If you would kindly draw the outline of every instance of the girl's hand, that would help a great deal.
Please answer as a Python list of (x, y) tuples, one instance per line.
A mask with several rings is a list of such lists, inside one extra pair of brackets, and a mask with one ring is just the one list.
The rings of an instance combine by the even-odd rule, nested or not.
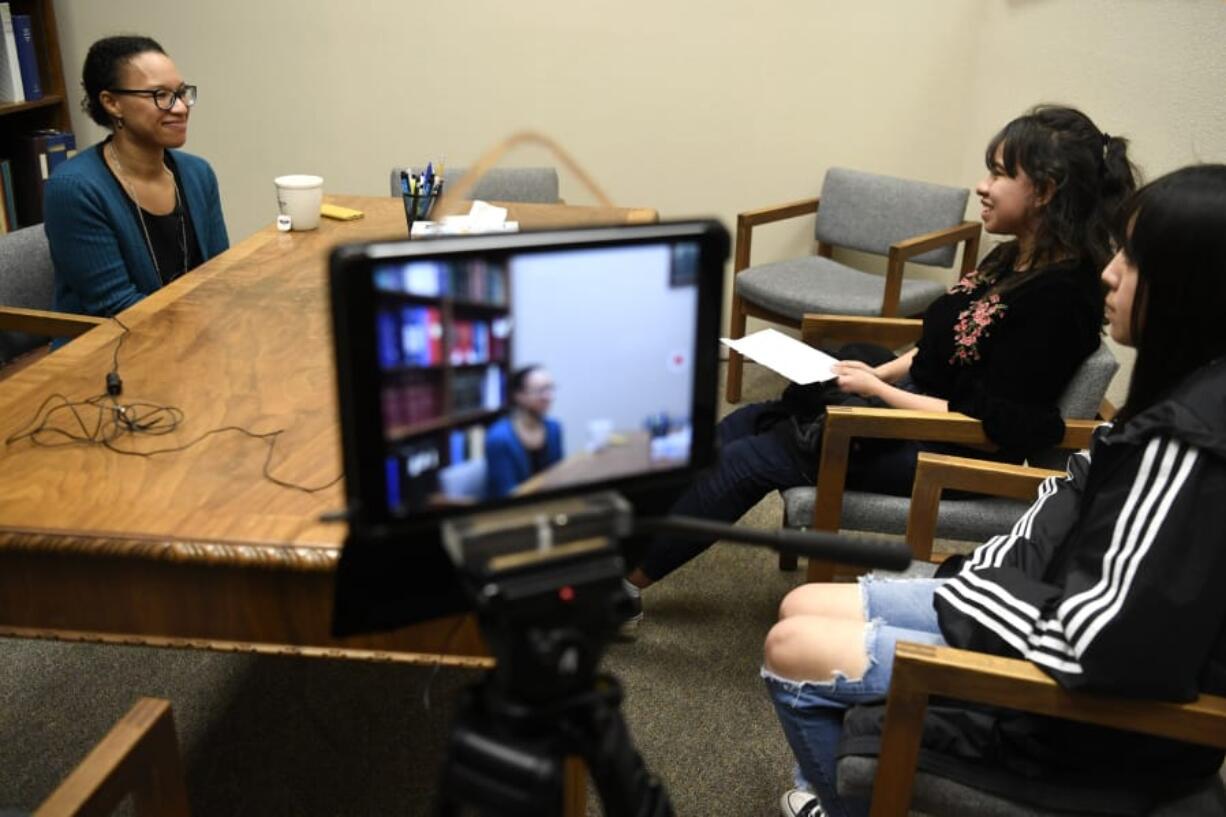
[(833, 365), (833, 371), (838, 375), (837, 382), (838, 387), (843, 393), (853, 394), (863, 397), (878, 396), (886, 384), (879, 378), (874, 369), (859, 361), (843, 361)]

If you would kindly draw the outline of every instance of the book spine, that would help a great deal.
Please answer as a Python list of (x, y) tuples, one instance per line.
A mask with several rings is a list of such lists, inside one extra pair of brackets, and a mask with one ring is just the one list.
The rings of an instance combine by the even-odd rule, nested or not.
[(7, 216), (7, 228), (9, 232), (15, 231), (18, 227), (17, 210), (12, 171), (10, 159), (0, 160), (0, 192), (3, 196), (5, 209)]
[(395, 314), (388, 310), (380, 310), (376, 317), (379, 359), (381, 368), (385, 370), (394, 368), (401, 364), (400, 327)]
[(9, 2), (0, 2), (0, 102), (18, 103), (26, 100), (23, 87), (10, 6)]
[(75, 154), (75, 136), (69, 131), (57, 131), (48, 134), (45, 141), (46, 149), (46, 173), (44, 179), (49, 177), (57, 167), (65, 162)]
[(13, 14), (12, 20), (18, 60), (25, 99), (29, 102), (43, 98), (34, 41), (32, 20), (29, 15)]
[(43, 185), (47, 175), (46, 158), (46, 139), (49, 131), (37, 131), (19, 138), (18, 143), (21, 147), (21, 155), (14, 160), (14, 171), (18, 209), (18, 221), (20, 225), (26, 226), (42, 222)]

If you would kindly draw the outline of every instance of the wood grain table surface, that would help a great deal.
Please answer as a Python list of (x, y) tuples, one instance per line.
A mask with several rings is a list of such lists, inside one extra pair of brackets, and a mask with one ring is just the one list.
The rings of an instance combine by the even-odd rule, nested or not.
[[(311, 494), (275, 485), (261, 476), (269, 443), (228, 430), (208, 437), (184, 451), (142, 457), (121, 455), (97, 446), (36, 447), (24, 439), (0, 449), (0, 634), (444, 663), (487, 664), (475, 623), (466, 617), (436, 621), (390, 633), (342, 639), (330, 637), (332, 583), (346, 526), (318, 521), (344, 504), (341, 483)], [(317, 231), (283, 234), (268, 226), (119, 315), (131, 331), (118, 351), (124, 404), (143, 402), (179, 407), (185, 416), (177, 431), (162, 437), (125, 438), (116, 445), (145, 452), (189, 443), (212, 429), (235, 425), (258, 433), (280, 430), (269, 471), (280, 480), (314, 487), (336, 480), (342, 470), (326, 277), (328, 251), (338, 243), (405, 236), (402, 202), (394, 198), (328, 196), (327, 201), (365, 211), (364, 219), (346, 222), (323, 219)], [(76, 401), (102, 393), (123, 329), (109, 321), (0, 383), (0, 436), (6, 439), (30, 423), (41, 403), (57, 394)], [(655, 221), (655, 210), (509, 203), (509, 217), (527, 228)]]

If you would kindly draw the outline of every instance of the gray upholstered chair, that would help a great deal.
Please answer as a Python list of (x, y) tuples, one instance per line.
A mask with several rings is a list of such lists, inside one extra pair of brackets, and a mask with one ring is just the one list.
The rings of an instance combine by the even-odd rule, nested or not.
[[(804, 486), (783, 490), (784, 527), (837, 531), (843, 529), (899, 534), (906, 532), (912, 498), (844, 490), (849, 443), (854, 437), (887, 437), (971, 444), (986, 443), (980, 422), (960, 414), (834, 407), (828, 410), (816, 486)], [(1059, 401), (1060, 413), (1069, 423), (1062, 446), (1034, 457), (1030, 465), (1063, 469), (1068, 449), (1084, 447), (1118, 363), (1104, 343), (1082, 363)], [(992, 497), (942, 500), (936, 536), (977, 543), (1010, 528), (1029, 503), (1015, 499)], [(806, 316), (802, 330), (807, 341), (814, 344), (831, 335), (858, 341), (868, 336), (851, 333), (850, 326), (869, 326), (886, 345), (896, 347), (918, 335), (918, 322), (898, 319), (845, 319), (827, 316)], [(809, 580), (828, 580), (833, 572), (832, 564), (810, 561)], [(916, 559), (930, 559), (931, 536), (926, 550), (912, 543)], [(795, 563), (781, 558), (781, 567), (791, 567)]]
[[(804, 314), (812, 313), (891, 317), (920, 315), (946, 288), (936, 281), (902, 277), (906, 261), (952, 268), (959, 242), (964, 244), (960, 271), (969, 272), (978, 260), (980, 223), (963, 221), (969, 190), (832, 167), (826, 174), (820, 197), (738, 214), (730, 337), (744, 337), (747, 316), (798, 327)], [(816, 213), (817, 255), (750, 266), (753, 229), (760, 225)], [(858, 270), (832, 259), (835, 246), (888, 257), (885, 277)], [(743, 359), (739, 353), (729, 350), (726, 397), (732, 404), (740, 401)]]
[[(490, 201), (544, 203), (559, 203), (559, 181), (556, 169), (549, 167), (507, 167), (491, 169), (479, 180), (468, 194), (468, 198)], [(400, 172), (404, 170), (419, 174), (422, 168), (406, 167), (393, 167), (390, 174), (390, 194), (397, 197), (401, 195)], [(447, 169), (445, 176), (445, 186), (453, 186), (466, 173), (465, 169)]]
[[(838, 764), (838, 789), (843, 795), (872, 796), (871, 817), (905, 817), (911, 810), (946, 817), (1072, 817), (1069, 811), (1054, 812), (998, 797), (932, 773), (915, 771), (926, 705), (931, 695), (1019, 710), (1226, 749), (1226, 698), (1206, 695), (1189, 704), (1122, 699), (1065, 691), (1030, 662), (929, 645), (897, 644), (879, 758), (845, 756)], [(1197, 790), (1157, 807), (1149, 817), (1223, 817), (1226, 813), (1226, 790), (1219, 775), (1213, 773)], [(861, 713), (854, 709), (847, 717), (858, 717)]]
[(42, 225), (34, 225), (0, 236), (0, 368), (20, 357), (46, 349), (51, 338), (76, 336), (100, 323), (103, 319), (80, 315), (52, 312), (54, 301), (54, 271), (47, 241)]

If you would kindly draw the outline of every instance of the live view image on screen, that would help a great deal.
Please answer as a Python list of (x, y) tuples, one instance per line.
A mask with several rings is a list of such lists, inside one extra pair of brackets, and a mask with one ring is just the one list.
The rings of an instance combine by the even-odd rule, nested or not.
[(396, 515), (520, 496), (581, 484), (602, 482), (685, 466), (691, 456), (691, 423), (698, 288), (698, 243), (665, 242), (563, 250), (537, 249), (436, 259), (401, 259), (379, 262), (373, 269), (387, 510)]

